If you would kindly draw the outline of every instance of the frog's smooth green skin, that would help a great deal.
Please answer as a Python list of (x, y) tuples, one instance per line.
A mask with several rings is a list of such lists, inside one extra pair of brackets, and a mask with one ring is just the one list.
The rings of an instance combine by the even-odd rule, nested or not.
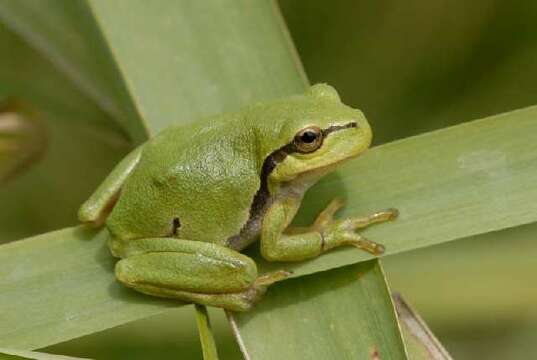
[(240, 311), (248, 310), (272, 282), (280, 280), (289, 274), (284, 271), (259, 276), (254, 261), (239, 252), (260, 237), (262, 255), (269, 261), (298, 261), (316, 257), (327, 250), (343, 245), (354, 245), (376, 254), (383, 252), (383, 247), (361, 237), (356, 230), (373, 223), (389, 220), (397, 215), (396, 210), (388, 210), (365, 217), (333, 220), (333, 215), (343, 204), (341, 200), (333, 201), (309, 228), (288, 228), (300, 205), (305, 191), (322, 176), (332, 171), (342, 162), (357, 156), (369, 147), (372, 136), (370, 126), (361, 112), (342, 104), (336, 91), (328, 85), (318, 84), (308, 89), (305, 94), (267, 103), (254, 104), (238, 112), (220, 115), (187, 125), (170, 127), (136, 149), (121, 162), (79, 211), (81, 222), (100, 224), (105, 221), (111, 236), (109, 246), (113, 255), (122, 258), (116, 265), (116, 276), (121, 282), (143, 293)]

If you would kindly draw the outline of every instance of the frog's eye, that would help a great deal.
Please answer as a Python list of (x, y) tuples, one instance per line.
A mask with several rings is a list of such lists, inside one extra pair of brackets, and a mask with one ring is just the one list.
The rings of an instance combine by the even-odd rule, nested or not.
[(318, 149), (322, 144), (323, 139), (323, 135), (322, 130), (318, 127), (314, 126), (310, 126), (298, 132), (295, 136), (294, 143), (298, 152), (305, 153), (309, 153), (314, 151)]

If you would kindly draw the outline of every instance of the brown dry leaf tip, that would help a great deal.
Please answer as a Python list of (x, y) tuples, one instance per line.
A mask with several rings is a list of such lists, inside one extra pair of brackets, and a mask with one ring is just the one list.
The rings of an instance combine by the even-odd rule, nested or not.
[(370, 351), (370, 359), (373, 360), (381, 360), (380, 354), (377, 348), (376, 347), (372, 347)]
[(35, 116), (33, 112), (27, 109), (14, 100), (8, 99), (7, 101), (0, 104), (0, 181), (6, 181), (21, 172), (41, 158), (46, 148), (47, 140), (46, 131), (41, 121)]
[(401, 324), (408, 332), (413, 337), (422, 345), (427, 352), (430, 359), (452, 360), (451, 356), (434, 335), (423, 320), (410, 306), (398, 292), (393, 292), (392, 296), (397, 314)]

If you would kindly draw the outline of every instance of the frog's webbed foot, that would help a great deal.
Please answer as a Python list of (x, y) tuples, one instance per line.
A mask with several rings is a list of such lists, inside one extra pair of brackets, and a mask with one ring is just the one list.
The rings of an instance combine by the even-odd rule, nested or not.
[(386, 251), (383, 245), (374, 242), (365, 238), (355, 231), (365, 228), (370, 225), (393, 220), (397, 218), (399, 212), (395, 209), (388, 209), (376, 212), (367, 216), (350, 218), (339, 220), (334, 220), (335, 213), (345, 205), (342, 199), (336, 198), (328, 205), (326, 209), (319, 214), (312, 227), (323, 235), (323, 251), (344, 245), (352, 245), (378, 256)]

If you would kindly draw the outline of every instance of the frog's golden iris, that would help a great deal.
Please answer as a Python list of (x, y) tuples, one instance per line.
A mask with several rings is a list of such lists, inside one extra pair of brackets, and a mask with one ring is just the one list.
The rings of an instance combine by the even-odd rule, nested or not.
[(295, 136), (294, 143), (296, 148), (298, 152), (308, 153), (316, 150), (322, 145), (323, 137), (323, 132), (320, 128), (315, 126), (311, 126), (306, 128), (302, 130)]

